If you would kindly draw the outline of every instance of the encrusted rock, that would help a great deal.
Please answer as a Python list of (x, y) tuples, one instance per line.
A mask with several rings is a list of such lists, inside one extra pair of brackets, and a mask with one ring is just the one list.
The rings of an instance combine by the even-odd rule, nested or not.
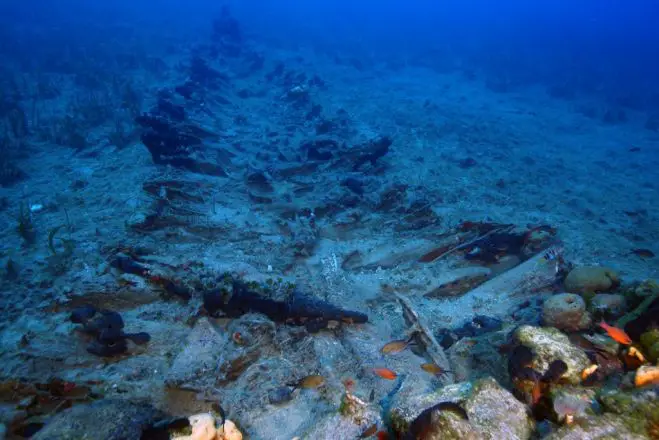
[(301, 438), (320, 440), (353, 439), (362, 438), (361, 435), (373, 425), (383, 426), (383, 422), (375, 408), (365, 408), (359, 419), (355, 420), (352, 416), (345, 417), (338, 413), (334, 412), (328, 414), (319, 420), (316, 419), (309, 429)]
[(543, 309), (542, 318), (545, 325), (572, 332), (582, 330), (588, 328), (591, 324), (591, 319), (587, 311), (585, 302), (581, 296), (569, 293), (561, 293), (551, 297), (544, 302)]
[(154, 408), (146, 405), (139, 405), (123, 400), (106, 399), (89, 404), (83, 404), (74, 406), (57, 414), (47, 423), (45, 427), (32, 437), (35, 440), (70, 439), (98, 439), (111, 440), (140, 439), (143, 430), (166, 416)]
[(577, 419), (584, 417), (586, 413), (591, 414), (593, 413), (591, 409), (595, 400), (596, 391), (594, 389), (573, 387), (563, 387), (551, 390), (552, 407), (559, 422), (568, 424), (572, 423)]
[(489, 378), (476, 382), (473, 393), (463, 405), (469, 417), (469, 422), (480, 431), (484, 439), (529, 439), (534, 429), (534, 424), (528, 413), (526, 406), (515, 398), (510, 392), (503, 388), (493, 379)]
[(590, 307), (591, 313), (610, 318), (616, 318), (621, 316), (626, 312), (627, 308), (625, 297), (619, 294), (606, 294), (598, 294), (591, 300)]
[(578, 384), (581, 382), (581, 372), (591, 364), (589, 358), (583, 350), (573, 345), (565, 334), (555, 328), (545, 327), (535, 327), (526, 325), (520, 327), (515, 331), (514, 336), (515, 341), (531, 349), (534, 353), (533, 368), (541, 374), (545, 373), (552, 361), (559, 359), (566, 363), (568, 370), (562, 377), (571, 383)]
[(654, 295), (659, 294), (659, 283), (653, 279), (645, 280), (635, 287), (634, 294), (640, 297), (650, 297)]
[(619, 275), (613, 270), (607, 267), (593, 266), (582, 266), (575, 268), (569, 273), (564, 282), (566, 291), (574, 293), (599, 292), (607, 292), (619, 286), (620, 282)]
[(640, 341), (646, 355), (649, 361), (655, 363), (659, 361), (659, 329), (653, 329), (643, 333), (640, 337)]
[(425, 409), (443, 402), (453, 402), (459, 404), (467, 413), (468, 419), (461, 418), (445, 410), (433, 415), (429, 429), (431, 435), (423, 438), (430, 440), (449, 439), (529, 439), (533, 431), (534, 424), (528, 413), (526, 406), (515, 398), (511, 393), (503, 388), (493, 378), (486, 378), (472, 383), (465, 382), (446, 386), (434, 392), (408, 400), (400, 399), (394, 402), (390, 415), (394, 429), (401, 434), (405, 433), (414, 419)]
[(392, 425), (395, 431), (402, 433), (406, 432), (411, 422), (424, 410), (442, 402), (453, 402), (460, 403), (464, 401), (472, 391), (473, 385), (469, 382), (464, 382), (445, 386), (437, 390), (430, 392), (425, 392), (414, 384), (410, 384), (406, 380), (400, 389), (394, 396), (391, 403), (390, 417)]
[(545, 438), (547, 440), (596, 440), (613, 439), (636, 440), (646, 440), (650, 437), (634, 433), (627, 425), (622, 417), (611, 414), (605, 414), (600, 416), (591, 416), (584, 419), (580, 419), (580, 422), (564, 426)]

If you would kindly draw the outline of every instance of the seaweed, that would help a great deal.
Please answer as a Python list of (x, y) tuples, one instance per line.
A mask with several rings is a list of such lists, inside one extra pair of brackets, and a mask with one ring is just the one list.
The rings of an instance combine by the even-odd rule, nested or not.
[(60, 225), (50, 229), (48, 236), (48, 247), (51, 253), (47, 260), (48, 265), (47, 269), (52, 275), (57, 276), (67, 272), (71, 265), (71, 256), (73, 255), (74, 247), (74, 240), (61, 238), (60, 240), (63, 246), (63, 250), (58, 253), (55, 243), (55, 237), (59, 230), (67, 225)]
[(51, 228), (48, 234), (48, 247), (52, 255), (56, 255), (57, 253), (54, 242), (54, 238), (57, 233), (64, 225), (60, 225), (55, 227)]

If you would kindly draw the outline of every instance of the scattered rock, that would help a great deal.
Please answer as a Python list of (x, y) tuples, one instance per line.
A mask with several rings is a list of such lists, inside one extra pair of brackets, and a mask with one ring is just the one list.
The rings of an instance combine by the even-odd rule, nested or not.
[(272, 193), (274, 190), (269, 178), (262, 172), (255, 172), (248, 175), (247, 180), (247, 185), (251, 190), (262, 193)]
[(402, 219), (402, 221), (395, 226), (395, 231), (417, 230), (425, 228), (439, 223), (441, 219), (432, 208), (430, 203), (424, 200), (415, 200), (410, 205)]
[(327, 136), (320, 136), (314, 139), (303, 143), (300, 148), (306, 154), (306, 158), (310, 161), (327, 161), (331, 159), (343, 148), (341, 142), (335, 139)]
[(89, 344), (87, 348), (88, 352), (95, 355), (105, 357), (109, 357), (125, 353), (128, 349), (128, 345), (127, 341), (130, 340), (139, 345), (147, 344), (150, 340), (150, 336), (147, 332), (131, 333), (126, 333), (123, 331), (124, 325), (123, 319), (118, 312), (109, 310), (98, 310), (94, 307), (90, 305), (83, 305), (73, 310), (70, 317), (70, 321), (78, 324), (82, 324), (81, 330), (87, 334), (94, 337), (94, 341)]
[(356, 157), (353, 168), (353, 172), (360, 169), (363, 164), (370, 163), (373, 168), (379, 159), (385, 156), (389, 151), (393, 141), (389, 136), (382, 136), (365, 143), (354, 147), (361, 153)]
[(573, 293), (602, 292), (607, 292), (619, 286), (620, 282), (619, 275), (613, 270), (609, 268), (597, 266), (582, 266), (574, 269), (568, 274), (564, 282), (566, 291)]
[(590, 326), (592, 321), (590, 316), (586, 310), (586, 304), (582, 297), (578, 295), (569, 293), (561, 293), (548, 298), (544, 303), (543, 307), (542, 318), (545, 325), (557, 328), (565, 331), (572, 332), (586, 329)]
[(567, 336), (557, 329), (548, 327), (535, 327), (526, 325), (518, 328), (513, 335), (515, 341), (529, 348), (533, 351), (533, 368), (540, 373), (544, 374), (554, 360), (560, 359), (566, 363), (568, 370), (563, 376), (563, 378), (573, 384), (579, 384), (581, 381), (581, 372), (590, 365), (590, 360), (583, 350), (573, 345), (569, 340)]
[(344, 186), (354, 193), (360, 196), (364, 195), (364, 183), (362, 180), (354, 178), (346, 178), (342, 183), (343, 187)]
[(56, 415), (32, 438), (36, 440), (69, 439), (85, 439), (89, 438), (111, 440), (139, 439), (144, 429), (150, 426), (159, 419), (163, 419), (165, 415), (151, 406), (135, 404), (124, 400), (107, 399), (88, 404), (76, 405)]
[(381, 193), (379, 203), (375, 206), (375, 210), (381, 212), (389, 212), (401, 207), (405, 203), (407, 196), (407, 190), (408, 186), (403, 184), (397, 184), (388, 188)]

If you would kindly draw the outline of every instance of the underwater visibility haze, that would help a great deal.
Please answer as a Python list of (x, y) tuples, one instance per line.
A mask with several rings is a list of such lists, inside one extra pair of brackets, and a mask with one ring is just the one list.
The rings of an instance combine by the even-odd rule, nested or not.
[(659, 439), (659, 27), (659, 4), (650, 1), (392, 0), (105, 1), (47, 0), (0, 3), (0, 439), (176, 440), (520, 439)]

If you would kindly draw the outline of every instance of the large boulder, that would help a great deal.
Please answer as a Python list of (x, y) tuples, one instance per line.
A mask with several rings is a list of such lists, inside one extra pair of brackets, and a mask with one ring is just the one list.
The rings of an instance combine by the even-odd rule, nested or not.
[(567, 366), (569, 370), (561, 377), (573, 384), (579, 384), (581, 381), (581, 372), (592, 363), (584, 351), (571, 343), (567, 336), (557, 329), (549, 327), (535, 327), (526, 325), (518, 328), (514, 333), (513, 337), (516, 342), (527, 347), (532, 350), (534, 355), (533, 364), (533, 368), (543, 375), (554, 360), (562, 360)]
[(68, 440), (91, 439), (115, 440), (140, 439), (144, 429), (150, 426), (155, 422), (167, 416), (149, 405), (139, 405), (123, 400), (107, 399), (94, 402), (90, 404), (76, 405), (54, 416), (37, 434), (31, 437), (35, 440)]
[(565, 425), (545, 438), (547, 440), (606, 440), (610, 439), (639, 440), (646, 440), (652, 438), (641, 434), (633, 432), (622, 417), (611, 414), (605, 414), (600, 416), (589, 416), (585, 418), (579, 419), (579, 423), (574, 423), (569, 425)]
[(548, 326), (571, 332), (587, 329), (591, 324), (592, 320), (586, 309), (586, 303), (580, 295), (568, 293), (562, 293), (550, 297), (544, 302), (542, 316), (543, 323)]
[(607, 267), (593, 266), (581, 266), (573, 269), (567, 276), (564, 282), (566, 291), (574, 293), (582, 293), (607, 292), (619, 286), (620, 282), (619, 275), (613, 270)]
[(535, 425), (528, 413), (527, 407), (519, 401), (507, 390), (503, 388), (493, 379), (488, 378), (476, 382), (472, 394), (464, 403), (464, 407), (469, 417), (469, 421), (482, 435), (484, 439), (527, 439), (531, 437)]
[(528, 413), (526, 406), (515, 398), (511, 393), (502, 387), (493, 378), (484, 378), (473, 383), (465, 382), (446, 386), (423, 397), (420, 396), (411, 401), (400, 399), (394, 401), (390, 413), (392, 425), (400, 435), (406, 433), (415, 419), (426, 409), (444, 402), (452, 402), (458, 404), (465, 410), (467, 418), (462, 417), (449, 410), (438, 410), (432, 414), (428, 428), (429, 435), (423, 438), (427, 440), (468, 439), (529, 439), (534, 429), (534, 423)]

